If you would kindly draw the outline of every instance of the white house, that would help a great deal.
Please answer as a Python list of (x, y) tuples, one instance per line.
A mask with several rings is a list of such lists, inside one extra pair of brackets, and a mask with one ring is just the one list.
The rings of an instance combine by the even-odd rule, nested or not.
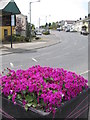
[(75, 21), (73, 20), (67, 20), (66, 19), (65, 24), (64, 26), (68, 28), (71, 28), (73, 24)]
[(74, 29), (78, 32), (81, 32), (82, 31), (82, 27), (86, 27), (86, 31), (88, 32), (88, 24), (87, 20), (88, 22), (88, 17), (84, 17), (86, 18), (78, 20), (73, 24)]

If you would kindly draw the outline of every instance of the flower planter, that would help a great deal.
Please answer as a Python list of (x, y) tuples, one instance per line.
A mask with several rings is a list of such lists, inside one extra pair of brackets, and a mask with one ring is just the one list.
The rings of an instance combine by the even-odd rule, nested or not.
[(89, 106), (88, 99), (88, 93), (89, 89), (87, 84), (88, 80), (85, 79), (81, 76), (76, 74), (76, 73), (65, 70), (62, 68), (58, 68), (42, 67), (38, 65), (37, 66), (33, 66), (30, 68), (26, 70), (18, 70), (16, 71), (8, 69), (8, 73), (6, 75), (0, 76), (0, 87), (1, 95), (0, 99), (2, 100), (2, 111), (0, 108), (0, 112), (2, 112), (3, 116), (7, 118), (17, 118), (15, 119), (22, 118), (48, 118), (54, 119), (57, 118), (88, 118), (88, 110)]
[[(55, 114), (54, 119), (59, 118), (68, 118), (66, 119), (71, 118), (87, 118), (88, 120), (88, 116), (89, 102), (89, 96), (88, 96), (90, 92), (90, 87), (87, 91), (83, 91), (81, 94), (74, 98), (69, 101), (65, 102), (62, 106), (61, 104), (61, 107), (57, 109)], [(12, 101), (7, 99), (6, 97), (2, 96), (0, 96), (0, 99), (2, 99), (2, 110), (11, 116), (16, 119), (21, 118), (39, 118), (37, 119), (42, 118), (53, 118), (53, 114), (50, 112), (44, 112), (31, 107), (30, 108), (28, 111), (25, 111), (25, 110), (20, 103), (13, 104), (13, 102)]]

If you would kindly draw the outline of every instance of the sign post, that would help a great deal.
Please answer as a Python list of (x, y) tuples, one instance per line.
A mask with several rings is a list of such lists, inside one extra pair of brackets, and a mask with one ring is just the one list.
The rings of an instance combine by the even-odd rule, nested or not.
[(15, 26), (15, 22), (14, 15), (13, 16), (11, 12), (11, 49), (12, 47), (12, 26)]

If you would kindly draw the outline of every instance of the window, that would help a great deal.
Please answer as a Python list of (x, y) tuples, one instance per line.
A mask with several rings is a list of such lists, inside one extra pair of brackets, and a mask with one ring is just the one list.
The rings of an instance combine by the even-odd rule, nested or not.
[(3, 15), (2, 20), (2, 26), (10, 26), (11, 24), (11, 16), (9, 15)]
[(4, 37), (7, 37), (8, 35), (8, 30), (6, 29), (4, 29)]

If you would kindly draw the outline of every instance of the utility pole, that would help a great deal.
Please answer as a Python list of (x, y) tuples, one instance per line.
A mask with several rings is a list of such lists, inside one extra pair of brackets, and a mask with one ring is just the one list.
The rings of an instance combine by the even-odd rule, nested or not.
[(30, 43), (31, 41), (31, 1), (30, 3)]
[(30, 11), (30, 43), (31, 41), (31, 30), (32, 32), (31, 25), (31, 3), (40, 2), (40, 0), (36, 1), (34, 1), (29, 3)]
[(40, 31), (40, 17), (39, 19), (39, 33)]

